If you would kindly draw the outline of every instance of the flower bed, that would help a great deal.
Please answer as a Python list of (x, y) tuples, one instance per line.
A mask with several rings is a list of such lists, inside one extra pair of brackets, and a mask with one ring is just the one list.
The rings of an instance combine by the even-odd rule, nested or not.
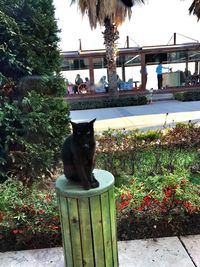
[(164, 236), (193, 234), (200, 233), (200, 226), (198, 222), (200, 222), (200, 186), (196, 186), (184, 177), (184, 178), (178, 175), (166, 175), (162, 176), (150, 177), (144, 182), (141, 182), (140, 179), (130, 179), (130, 181), (127, 185), (117, 189), (116, 198), (118, 229), (118, 238), (121, 240), (156, 237)]
[[(97, 136), (97, 161), (96, 168), (106, 169), (115, 175), (116, 180), (115, 189), (116, 198), (118, 239), (123, 240), (152, 237), (192, 234), (200, 234), (200, 128), (190, 124), (186, 126), (181, 125), (169, 130), (140, 133), (136, 131), (109, 131)], [(0, 250), (3, 251), (61, 246), (61, 236), (59, 214), (53, 179), (49, 182), (36, 182), (30, 187), (25, 186), (19, 181), (9, 180), (0, 186)]]

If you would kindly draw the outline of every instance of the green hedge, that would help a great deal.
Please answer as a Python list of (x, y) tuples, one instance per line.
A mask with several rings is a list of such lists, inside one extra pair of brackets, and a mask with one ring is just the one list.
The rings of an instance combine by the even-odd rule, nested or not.
[(182, 101), (196, 101), (200, 100), (200, 91), (191, 91), (189, 92), (179, 92), (174, 94), (174, 98), (177, 100)]
[(9, 177), (16, 177), (21, 180), (32, 181), (43, 176), (50, 176), (51, 171), (54, 170), (59, 162), (59, 158), (60, 148), (65, 138), (70, 133), (69, 122), (69, 106), (62, 98), (46, 96), (41, 96), (33, 91), (20, 102), (16, 101), (12, 103), (8, 103), (6, 99), (0, 98), (0, 178), (0, 182), (4, 181)]
[(146, 96), (138, 96), (136, 97), (126, 97), (114, 99), (110, 99), (92, 100), (85, 100), (73, 102), (70, 103), (71, 110), (79, 110), (86, 109), (103, 108), (113, 107), (126, 106), (145, 105), (148, 103)]

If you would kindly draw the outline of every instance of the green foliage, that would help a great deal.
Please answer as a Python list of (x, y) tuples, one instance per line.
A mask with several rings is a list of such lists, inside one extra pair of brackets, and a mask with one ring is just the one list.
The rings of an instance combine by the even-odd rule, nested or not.
[(174, 98), (181, 101), (196, 101), (200, 100), (200, 91), (188, 91), (186, 92), (182, 92), (176, 93), (174, 94)]
[(23, 96), (27, 95), (30, 91), (34, 90), (36, 92), (41, 95), (58, 96), (64, 96), (66, 89), (66, 85), (64, 79), (60, 74), (55, 74), (57, 75), (50, 76), (46, 75), (36, 76), (26, 76), (22, 78), (19, 82), (18, 87), (18, 89)]
[[(129, 181), (122, 187), (116, 189), (117, 220), (118, 230), (118, 239), (131, 239), (140, 237), (153, 237), (184, 234), (193, 232), (196, 224), (192, 225), (193, 229), (189, 229), (191, 226), (188, 221), (198, 219), (200, 210), (200, 188), (191, 183), (183, 173), (181, 174), (172, 174), (158, 175), (153, 177), (149, 177), (142, 182), (141, 178), (135, 177), (129, 178)], [(197, 231), (200, 228), (196, 227)]]
[(0, 11), (0, 41), (1, 39), (0, 46), (0, 56), (1, 58), (0, 73), (3, 73), (4, 76), (16, 78), (20, 75), (24, 75), (29, 73), (29, 67), (24, 64), (23, 60), (20, 56), (19, 51), (21, 50), (22, 40), (20, 32), (19, 26), (13, 18), (8, 16), (4, 12)]
[(58, 45), (58, 32), (57, 23), (54, 16), (54, 8), (52, 0), (29, 0), (25, 1), (17, 0), (0, 0), (0, 55), (1, 59), (0, 72), (0, 182), (4, 181), (9, 177), (16, 177), (21, 180), (32, 181), (43, 176), (49, 176), (58, 164), (60, 147), (65, 137), (69, 132), (69, 108), (63, 99), (58, 97), (63, 96), (65, 91), (65, 85), (63, 77), (59, 74), (61, 60)]
[(1, 251), (28, 249), (31, 243), (31, 248), (40, 248), (42, 243), (44, 248), (48, 245), (48, 247), (61, 245), (61, 240), (60, 223), (57, 202), (55, 191), (48, 188), (40, 190), (35, 184), (30, 189), (18, 181), (9, 180), (0, 186), (0, 245)]
[[(53, 224), (52, 217), (58, 216), (57, 201), (55, 192), (51, 190), (49, 192), (44, 190), (42, 191), (38, 189), (36, 185), (34, 185), (30, 188), (25, 186), (19, 181), (12, 181), (8, 180), (7, 182), (0, 186), (0, 209), (5, 217), (0, 221), (1, 227), (9, 228), (9, 230), (19, 228), (22, 226), (24, 231), (24, 224), (29, 230), (36, 231), (47, 231), (50, 229), (48, 227), (44, 227), (45, 223), (48, 221), (49, 224)], [(46, 221), (40, 219), (42, 218)]]
[(177, 170), (178, 171), (185, 169), (192, 169), (195, 173), (200, 169), (199, 166), (200, 155), (199, 151), (200, 145), (200, 127), (193, 127), (189, 124), (183, 128), (177, 127), (166, 130), (158, 130), (141, 133), (137, 131), (113, 130), (106, 131), (102, 134), (96, 137), (97, 141), (96, 164), (99, 168), (105, 169), (111, 172), (115, 176), (117, 185), (120, 186), (123, 181), (123, 174), (130, 175), (137, 175), (139, 174), (145, 177), (152, 175), (158, 175), (166, 173), (172, 173)]
[(107, 99), (109, 98), (98, 100), (87, 100), (77, 101), (75, 102), (71, 101), (70, 104), (71, 110), (94, 109), (92, 108), (102, 108), (123, 106), (142, 105), (146, 105), (147, 103), (147, 98), (144, 96), (138, 96), (136, 97), (125, 97), (113, 99)]
[(60, 70), (61, 60), (59, 53), (58, 44), (59, 39), (57, 35), (58, 31), (57, 24), (54, 15), (54, 8), (52, 0), (29, 0), (25, 1), (17, 0), (0, 0), (0, 22), (1, 58), (4, 64), (1, 64), (0, 71), (4, 76), (15, 78), (19, 78), (29, 74), (36, 75), (43, 75), (45, 74), (51, 76), (54, 72), (58, 72)]
[(54, 98), (46, 96), (41, 96), (33, 91), (20, 102), (15, 102), (11, 104), (7, 102), (3, 102), (0, 107), (0, 121), (1, 143), (0, 168), (1, 180), (4, 180), (8, 175), (16, 177), (21, 180), (32, 181), (44, 175), (50, 175), (50, 173), (57, 165), (59, 161), (59, 153), (61, 145), (69, 131), (69, 108), (65, 101), (59, 98)]
[[(140, 214), (149, 210), (151, 205), (157, 204), (157, 209), (152, 213), (148, 213), (152, 217), (148, 219), (158, 219), (158, 216), (169, 216), (179, 207), (178, 212), (180, 215), (180, 211), (184, 216), (184, 212), (198, 212), (200, 209), (199, 200), (200, 202), (199, 188), (190, 182), (187, 178), (187, 174), (181, 173), (177, 174), (166, 174), (162, 175), (150, 176), (145, 179), (142, 177), (130, 177), (125, 185), (119, 188), (116, 188), (116, 195), (119, 211), (130, 211), (130, 209), (134, 212), (136, 216), (147, 216), (147, 214)], [(177, 205), (177, 204), (181, 204), (181, 207)], [(186, 204), (191, 202), (191, 205)]]

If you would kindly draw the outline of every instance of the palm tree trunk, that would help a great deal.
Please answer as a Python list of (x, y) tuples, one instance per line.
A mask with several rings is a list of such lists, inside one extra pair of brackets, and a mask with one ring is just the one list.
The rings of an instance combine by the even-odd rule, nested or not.
[(104, 37), (104, 42), (106, 49), (107, 71), (108, 70), (109, 94), (110, 98), (117, 98), (119, 94), (118, 95), (117, 81), (116, 62), (117, 47), (116, 40), (119, 39), (119, 33), (117, 29), (117, 26), (113, 23), (112, 23), (110, 19), (106, 18), (104, 22), (105, 30), (103, 33)]

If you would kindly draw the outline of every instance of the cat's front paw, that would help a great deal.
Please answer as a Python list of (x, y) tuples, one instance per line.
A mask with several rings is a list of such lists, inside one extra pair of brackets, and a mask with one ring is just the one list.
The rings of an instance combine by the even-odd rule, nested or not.
[(91, 187), (94, 188), (95, 188), (99, 187), (99, 183), (93, 176), (93, 179), (91, 183)]
[(83, 186), (85, 190), (88, 190), (92, 188), (90, 187), (92, 187), (90, 183), (88, 182), (89, 183), (84, 183)]

